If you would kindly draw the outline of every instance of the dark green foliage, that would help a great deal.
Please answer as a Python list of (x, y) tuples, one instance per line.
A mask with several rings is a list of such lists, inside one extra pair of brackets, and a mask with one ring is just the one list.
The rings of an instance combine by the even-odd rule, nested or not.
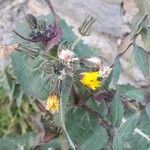
[(123, 112), (124, 112), (122, 101), (121, 102), (122, 99), (120, 94), (116, 93), (113, 99), (112, 100), (112, 117), (111, 115), (112, 122), (115, 127), (117, 127), (121, 124), (123, 116)]
[(148, 76), (149, 74), (149, 64), (148, 55), (146, 51), (141, 47), (137, 46), (139, 45), (134, 44), (134, 54), (135, 60), (138, 66), (145, 76)]
[(98, 123), (98, 118), (94, 117), (96, 116), (88, 112), (81, 108), (73, 108), (69, 110), (66, 117), (67, 118), (66, 123), (66, 128), (68, 133), (70, 137), (77, 146), (81, 147), (82, 150), (92, 150), (90, 149), (98, 150), (107, 147), (108, 139), (107, 133), (105, 129), (101, 127)]

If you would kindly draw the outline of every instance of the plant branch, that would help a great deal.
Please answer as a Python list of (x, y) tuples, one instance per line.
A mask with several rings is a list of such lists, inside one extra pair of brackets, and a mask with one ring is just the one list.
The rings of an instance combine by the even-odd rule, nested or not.
[[(132, 41), (123, 52), (118, 54), (115, 59), (116, 61), (116, 59), (120, 59), (128, 50), (132, 45), (133, 43)], [(112, 68), (114, 66), (115, 62), (114, 60), (114, 63), (109, 67)]]

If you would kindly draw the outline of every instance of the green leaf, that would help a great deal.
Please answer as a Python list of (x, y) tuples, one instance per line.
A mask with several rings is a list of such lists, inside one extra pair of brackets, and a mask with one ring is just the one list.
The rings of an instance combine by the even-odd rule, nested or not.
[(99, 113), (100, 117), (104, 119), (106, 116), (108, 112), (108, 108), (106, 102), (104, 100), (100, 102), (95, 101), (94, 99), (90, 98), (86, 103), (87, 106), (94, 111), (97, 111), (95, 112)]
[(13, 139), (6, 138), (5, 139), (1, 139), (0, 142), (0, 150), (10, 150), (10, 146), (11, 146), (11, 150), (19, 150), (21, 146), (22, 145), (19, 145), (12, 140)]
[(149, 28), (144, 27), (143, 29), (142, 27), (141, 33), (140, 31), (142, 38), (142, 42), (143, 40), (145, 50), (150, 52), (150, 41), (149, 43), (150, 39), (150, 28)]
[(115, 135), (113, 141), (113, 150), (123, 150), (124, 144), (122, 139), (117, 135)]
[(50, 150), (48, 149), (52, 150), (56, 150), (60, 149), (60, 142), (58, 138), (56, 138), (54, 139), (48, 143), (40, 145), (39, 148), (41, 150)]
[(71, 139), (69, 134), (68, 133), (66, 129), (65, 121), (67, 118), (65, 116), (69, 108), (70, 98), (69, 100), (71, 93), (71, 91), (73, 83), (73, 78), (70, 76), (66, 75), (66, 76), (63, 82), (63, 85), (60, 98), (60, 109), (59, 113), (60, 119), (60, 123), (62, 127), (62, 128), (64, 131), (67, 137), (69, 142), (73, 149), (75, 149), (75, 146)]
[(135, 114), (137, 115), (134, 115), (126, 120), (126, 122), (121, 125), (121, 126), (115, 134), (114, 137), (113, 142), (113, 146), (114, 150), (123, 150), (125, 145), (122, 145), (128, 140), (129, 140), (132, 135), (133, 135), (134, 131), (134, 130), (137, 126), (139, 119), (139, 114)]
[[(148, 150), (148, 149), (150, 146), (149, 137), (150, 133), (150, 129), (149, 122), (150, 124), (150, 119), (146, 113), (146, 111), (142, 111), (139, 117), (139, 119), (140, 121), (138, 126), (137, 127), (140, 131), (142, 134), (140, 134), (136, 132), (134, 132), (136, 133), (132, 135), (132, 140), (131, 138), (129, 142), (130, 144), (132, 149), (141, 150)], [(143, 134), (145, 135), (143, 137), (142, 133)]]
[(148, 103), (147, 105), (146, 103), (146, 108), (145, 109), (147, 114), (150, 120), (150, 103)]
[(149, 122), (150, 124), (150, 119), (147, 113), (145, 112), (147, 111), (143, 111), (140, 115), (140, 122), (138, 128), (145, 134), (149, 136), (150, 134), (150, 127)]
[(69, 135), (75, 144), (81, 148), (79, 149), (86, 150), (90, 150), (94, 149), (95, 150), (99, 150), (103, 148), (107, 147), (108, 138), (107, 133), (105, 129), (101, 127), (97, 121), (97, 119), (95, 116), (95, 115), (89, 113), (83, 109), (81, 108), (76, 108), (76, 107), (69, 110), (66, 116), (66, 128)]
[(134, 131), (134, 130), (137, 126), (139, 119), (139, 114), (135, 114), (137, 115), (134, 115), (126, 120), (126, 121), (121, 127), (118, 132), (119, 137), (123, 139), (124, 140), (126, 140), (130, 138), (130, 135), (132, 135)]
[(115, 86), (116, 85), (119, 79), (119, 78), (121, 71), (121, 64), (119, 59), (117, 58), (115, 61), (115, 63), (113, 67), (113, 76), (112, 74), (113, 78), (113, 82)]
[(117, 85), (116, 88), (119, 93), (124, 96), (130, 99), (132, 99), (138, 101), (143, 101), (144, 97), (144, 96), (142, 91), (138, 89), (133, 86), (132, 86), (129, 84), (126, 84), (122, 85)]
[(101, 89), (108, 89), (110, 84), (111, 84), (113, 73), (111, 72), (109, 76), (105, 79), (104, 80), (103, 82), (102, 80), (102, 84)]
[[(11, 58), (12, 58), (12, 63), (14, 70), (15, 75), (16, 75), (19, 82), (25, 94), (26, 94), (34, 98), (41, 99), (39, 100), (43, 100), (47, 99), (47, 98), (49, 94), (53, 84), (50, 83), (54, 80), (50, 80), (50, 75), (44, 72), (40, 67), (44, 60), (40, 57), (35, 57), (37, 58), (33, 59), (27, 56), (21, 52), (16, 52), (15, 54), (14, 52)], [(55, 79), (58, 77), (54, 76), (52, 77)]]
[(130, 145), (131, 145), (131, 149), (140, 150), (148, 150), (148, 149), (150, 145), (148, 140), (147, 140), (139, 134), (137, 133), (136, 132), (133, 136), (133, 139), (129, 141)]
[(111, 117), (113, 125), (117, 127), (119, 126), (122, 120), (124, 110), (123, 107), (121, 99), (122, 99), (120, 94), (116, 93), (112, 101), (113, 101), (112, 104), (112, 116)]
[(14, 150), (18, 150), (25, 149), (27, 150), (32, 148), (32, 146), (35, 146), (34, 143), (33, 139), (37, 136), (36, 135), (35, 133), (27, 133), (29, 134), (25, 134), (20, 136), (15, 137), (17, 136), (12, 137), (14, 136), (10, 137), (12, 136), (8, 137), (6, 137), (0, 140), (0, 150), (11, 150), (9, 149)]
[(143, 72), (144, 76), (148, 76), (149, 74), (149, 64), (148, 55), (146, 51), (141, 47), (140, 47), (135, 44), (134, 45), (134, 54), (135, 60), (138, 66), (142, 72)]

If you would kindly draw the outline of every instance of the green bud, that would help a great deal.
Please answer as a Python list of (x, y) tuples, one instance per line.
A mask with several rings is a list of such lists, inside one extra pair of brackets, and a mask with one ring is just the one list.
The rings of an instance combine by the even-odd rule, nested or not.
[(90, 35), (91, 31), (91, 28), (94, 23), (96, 20), (96, 19), (89, 15), (88, 15), (80, 27), (78, 28), (79, 32), (82, 36), (86, 36)]
[(25, 18), (28, 24), (31, 29), (36, 29), (37, 27), (37, 21), (36, 17), (35, 17), (31, 14), (29, 14), (25, 16)]
[(37, 23), (37, 29), (40, 31), (42, 31), (46, 29), (46, 22), (43, 20), (39, 20)]

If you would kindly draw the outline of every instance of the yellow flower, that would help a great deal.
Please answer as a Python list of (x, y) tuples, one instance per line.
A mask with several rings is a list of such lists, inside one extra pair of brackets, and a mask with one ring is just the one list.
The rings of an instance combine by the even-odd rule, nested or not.
[(57, 95), (50, 95), (47, 100), (46, 108), (45, 109), (49, 111), (52, 111), (52, 113), (58, 112), (59, 110), (59, 99)]
[(93, 90), (95, 90), (101, 86), (101, 82), (99, 80), (100, 76), (99, 71), (94, 71), (96, 72), (85, 72), (81, 73), (81, 77), (80, 82), (87, 87)]

